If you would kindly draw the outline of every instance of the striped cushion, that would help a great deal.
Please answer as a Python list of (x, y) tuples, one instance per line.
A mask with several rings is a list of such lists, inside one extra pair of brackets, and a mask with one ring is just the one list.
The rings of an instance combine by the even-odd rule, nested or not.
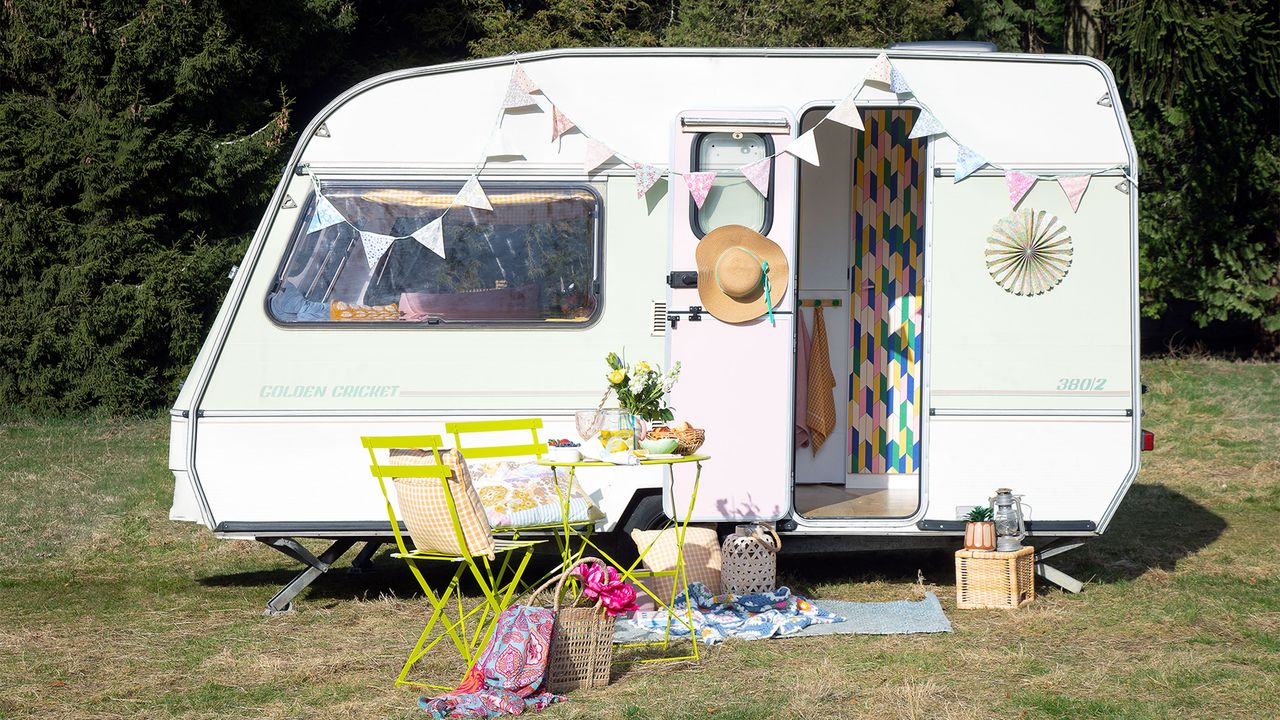
[[(444, 554), (494, 557), (494, 542), (490, 526), (479, 498), (472, 484), (465, 460), (457, 450), (440, 450), (441, 459), (452, 471), (448, 480), (467, 548), (460, 548), (448, 507), (443, 483), (437, 478), (393, 478), (399, 515), (403, 521), (417, 550)], [(390, 453), (393, 465), (435, 465), (435, 456), (429, 451), (410, 449), (392, 449)], [(387, 468), (389, 474), (395, 471)]]
[[(721, 592), (721, 576), (722, 554), (716, 531), (713, 527), (690, 525), (685, 533), (684, 541), (684, 561), (688, 582), (702, 582), (713, 595)], [(676, 528), (672, 527), (661, 531), (632, 530), (631, 535), (640, 553), (653, 544), (644, 557), (644, 566), (653, 571), (675, 570), (677, 555)], [(653, 577), (645, 580), (644, 584), (658, 597), (665, 601), (670, 601), (675, 583), (675, 577)]]

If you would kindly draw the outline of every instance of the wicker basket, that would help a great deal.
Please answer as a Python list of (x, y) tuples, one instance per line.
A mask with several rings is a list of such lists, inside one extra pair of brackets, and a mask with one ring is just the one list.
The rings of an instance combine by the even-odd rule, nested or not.
[(586, 557), (578, 560), (531, 593), (529, 603), (533, 604), (535, 598), (555, 584), (552, 606), (555, 618), (550, 645), (545, 688), (548, 692), (559, 694), (583, 688), (603, 687), (609, 683), (612, 659), (615, 620), (599, 605), (592, 607), (560, 607), (565, 582), (575, 567), (592, 562), (605, 564), (596, 558)]
[(961, 609), (1017, 609), (1029, 604), (1034, 598), (1034, 547), (1025, 547), (1015, 552), (1004, 552), (973, 550), (960, 550), (956, 552), (956, 571), (957, 607)]
[(678, 430), (665, 426), (658, 426), (651, 429), (646, 433), (646, 437), (659, 439), (664, 438), (676, 438), (678, 442), (676, 453), (685, 456), (694, 454), (705, 441), (705, 430), (701, 429), (689, 428), (685, 430)]

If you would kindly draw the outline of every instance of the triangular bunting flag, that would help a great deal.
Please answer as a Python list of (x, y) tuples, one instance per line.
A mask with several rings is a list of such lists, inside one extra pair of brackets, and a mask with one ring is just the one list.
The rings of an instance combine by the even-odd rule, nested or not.
[(1073, 212), (1077, 212), (1082, 198), (1090, 183), (1091, 175), (1076, 175), (1059, 177), (1058, 182), (1070, 202)]
[(767, 157), (760, 160), (744, 165), (739, 168), (742, 173), (760, 193), (763, 196), (767, 197), (770, 177), (772, 158)]
[(521, 157), (522, 153), (512, 148), (505, 133), (500, 126), (493, 133), (486, 148), (486, 158), (507, 157)]
[(897, 94), (910, 94), (912, 91), (904, 76), (903, 76), (896, 66), (891, 68), (890, 86), (891, 91)]
[(816, 141), (814, 133), (814, 129), (810, 129), (792, 141), (783, 151), (805, 161), (815, 166), (819, 166), (819, 157), (816, 145)]
[(586, 173), (591, 173), (603, 163), (614, 155), (614, 150), (593, 138), (587, 138), (587, 145), (583, 161), (583, 168)]
[(953, 182), (959, 182), (980, 168), (987, 164), (988, 161), (982, 156), (966, 146), (958, 144), (955, 173)]
[(935, 116), (927, 110), (922, 110), (915, 122), (909, 135), (909, 139), (927, 137), (937, 134), (945, 133), (945, 129)]
[(333, 225), (347, 221), (324, 195), (318, 195), (315, 210), (307, 229), (307, 234), (313, 233)]
[(1005, 177), (1009, 193), (1009, 197), (1012, 208), (1016, 209), (1018, 205), (1036, 182), (1037, 177), (1014, 171), (1006, 171)]
[(538, 86), (534, 82), (530, 76), (518, 65), (514, 67), (511, 83), (526, 93), (532, 93), (539, 90)]
[(371, 273), (382, 256), (397, 238), (393, 236), (370, 232), (360, 231), (360, 236)]
[(890, 86), (892, 79), (892, 66), (886, 54), (882, 53), (877, 56), (864, 76), (865, 82), (872, 82)]
[(505, 109), (510, 109), (536, 105), (536, 101), (530, 94), (534, 87), (532, 82), (524, 72), (517, 66), (512, 73), (502, 106)]
[(854, 129), (863, 130), (864, 126), (861, 118), (861, 114), (855, 103), (856, 91), (846, 97), (829, 112), (825, 118)]
[(476, 176), (472, 176), (455, 197), (450, 206), (465, 206), (490, 211), (494, 210)]
[(552, 109), (552, 132), (551, 141), (554, 142), (571, 129), (576, 127), (575, 123), (562, 113), (553, 104)]
[(422, 245), (442, 258), (446, 258), (442, 225), (443, 215), (430, 222), (413, 233), (412, 237)]
[(716, 176), (716, 172), (694, 172), (683, 174), (683, 178), (688, 189), (695, 202), (696, 205), (700, 210), (711, 188)]
[(662, 175), (662, 171), (657, 167), (641, 163), (636, 163), (632, 166), (635, 174), (636, 188), (636, 197), (639, 198), (643, 197)]

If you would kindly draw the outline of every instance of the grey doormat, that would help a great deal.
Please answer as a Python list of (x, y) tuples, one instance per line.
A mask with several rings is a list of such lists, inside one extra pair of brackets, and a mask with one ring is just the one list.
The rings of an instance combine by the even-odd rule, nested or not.
[[(818, 607), (846, 618), (846, 622), (812, 625), (784, 637), (797, 637), (844, 634), (910, 634), (952, 632), (952, 627), (935, 594), (929, 591), (921, 601), (860, 602), (816, 599), (810, 600)], [(654, 639), (654, 635), (624, 618), (618, 618), (615, 627), (615, 643), (641, 642)]]

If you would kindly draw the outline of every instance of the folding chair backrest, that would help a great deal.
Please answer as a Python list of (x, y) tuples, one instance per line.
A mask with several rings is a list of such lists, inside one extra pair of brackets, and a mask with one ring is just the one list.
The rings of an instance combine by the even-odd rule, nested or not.
[[(487, 520), (466, 474), (465, 464), (460, 455), (455, 461), (461, 471), (456, 471), (442, 455), (442, 438), (438, 435), (412, 435), (408, 436), (362, 436), (362, 443), (369, 453), (371, 474), (378, 479), (397, 546), (402, 553), (409, 552), (400, 529), (400, 524), (386, 485), (387, 477), (397, 482), (397, 496), (403, 516), (408, 505), (410, 516), (406, 521), (412, 538), (415, 525), (430, 530), (418, 532), (417, 549), (445, 555), (493, 555), (493, 544)], [(456, 547), (421, 547), (422, 541), (428, 538), (438, 539), (444, 522), (448, 523)], [(433, 479), (437, 481), (427, 488), (399, 482), (414, 479)], [(388, 450), (387, 462), (380, 460), (377, 450)], [(404, 450), (406, 455), (398, 457), (389, 453)], [(426, 455), (413, 456), (411, 451), (425, 451)], [(432, 462), (423, 465), (422, 458)], [(411, 497), (409, 490), (418, 491)], [(441, 498), (445, 507), (439, 508)]]
[[(505, 420), (449, 422), (445, 424), (445, 431), (453, 435), (455, 447), (464, 452), (468, 460), (498, 459), (529, 457), (536, 459), (547, 453), (547, 448), (539, 439), (538, 432), (543, 426), (541, 418), (522, 418)], [(525, 431), (532, 440), (528, 443), (518, 442), (514, 444), (490, 445), (482, 445), (478, 443), (487, 438), (477, 436), (501, 433), (505, 439), (521, 438)]]

